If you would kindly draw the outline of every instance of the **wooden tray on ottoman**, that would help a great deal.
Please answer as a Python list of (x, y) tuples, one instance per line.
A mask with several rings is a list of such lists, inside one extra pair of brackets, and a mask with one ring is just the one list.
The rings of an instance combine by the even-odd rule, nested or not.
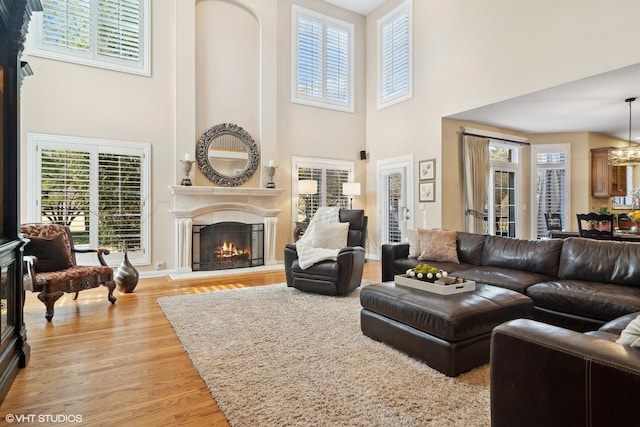
[(448, 295), (471, 291), (475, 290), (475, 281), (463, 281), (459, 283), (451, 284), (446, 284), (442, 281), (437, 280), (432, 283), (409, 277), (406, 275), (395, 275), (395, 282), (396, 286), (406, 287), (444, 295)]

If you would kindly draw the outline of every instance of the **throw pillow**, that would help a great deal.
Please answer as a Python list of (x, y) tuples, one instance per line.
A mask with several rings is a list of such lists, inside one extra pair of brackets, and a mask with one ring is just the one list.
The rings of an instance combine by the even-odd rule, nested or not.
[(47, 272), (63, 270), (72, 266), (71, 260), (64, 242), (63, 235), (59, 234), (55, 236), (45, 238), (29, 237), (30, 241), (25, 247), (24, 252), (25, 255), (31, 255), (36, 257), (37, 261), (34, 266), (36, 272)]
[(348, 236), (349, 223), (334, 223), (318, 222), (315, 227), (313, 239), (314, 239), (314, 247), (330, 249), (340, 249), (346, 247)]
[(459, 263), (456, 246), (457, 231), (453, 230), (430, 230), (418, 229), (420, 241), (421, 253), (417, 260), (430, 261), (445, 261), (455, 263)]
[(417, 258), (420, 256), (421, 252), (419, 233), (420, 230), (412, 229), (407, 230), (407, 234), (409, 246), (409, 253), (408, 258)]
[(640, 347), (640, 316), (638, 316), (628, 324), (625, 328), (621, 333), (620, 338), (616, 342), (616, 343), (633, 347)]

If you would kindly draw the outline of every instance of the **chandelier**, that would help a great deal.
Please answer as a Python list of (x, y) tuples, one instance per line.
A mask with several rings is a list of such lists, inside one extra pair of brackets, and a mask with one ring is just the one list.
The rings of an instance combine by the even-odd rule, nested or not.
[(608, 151), (608, 164), (614, 166), (626, 166), (640, 164), (640, 146), (637, 145), (631, 146), (631, 103), (635, 101), (635, 97), (624, 100), (629, 104), (629, 147), (613, 148)]

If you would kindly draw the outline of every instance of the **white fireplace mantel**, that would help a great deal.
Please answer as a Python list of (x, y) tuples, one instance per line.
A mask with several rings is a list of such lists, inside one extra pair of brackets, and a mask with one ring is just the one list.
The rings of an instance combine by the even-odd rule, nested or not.
[(226, 221), (232, 221), (248, 223), (263, 223), (265, 227), (264, 232), (264, 253), (265, 265), (276, 264), (275, 251), (275, 243), (277, 234), (278, 216), (282, 209), (277, 209), (276, 198), (285, 190), (277, 189), (242, 187), (181, 186), (169, 186), (173, 199), (173, 208), (171, 212), (175, 219), (176, 246), (175, 263), (178, 272), (192, 272), (192, 225), (206, 225)]

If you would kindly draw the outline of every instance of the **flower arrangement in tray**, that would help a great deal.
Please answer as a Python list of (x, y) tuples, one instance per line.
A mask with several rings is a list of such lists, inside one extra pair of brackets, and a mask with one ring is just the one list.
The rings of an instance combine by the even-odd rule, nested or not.
[(408, 269), (406, 272), (407, 277), (413, 278), (424, 281), (431, 282), (435, 282), (435, 280), (447, 277), (448, 273), (445, 271), (436, 267), (425, 264), (418, 264), (412, 269)]

